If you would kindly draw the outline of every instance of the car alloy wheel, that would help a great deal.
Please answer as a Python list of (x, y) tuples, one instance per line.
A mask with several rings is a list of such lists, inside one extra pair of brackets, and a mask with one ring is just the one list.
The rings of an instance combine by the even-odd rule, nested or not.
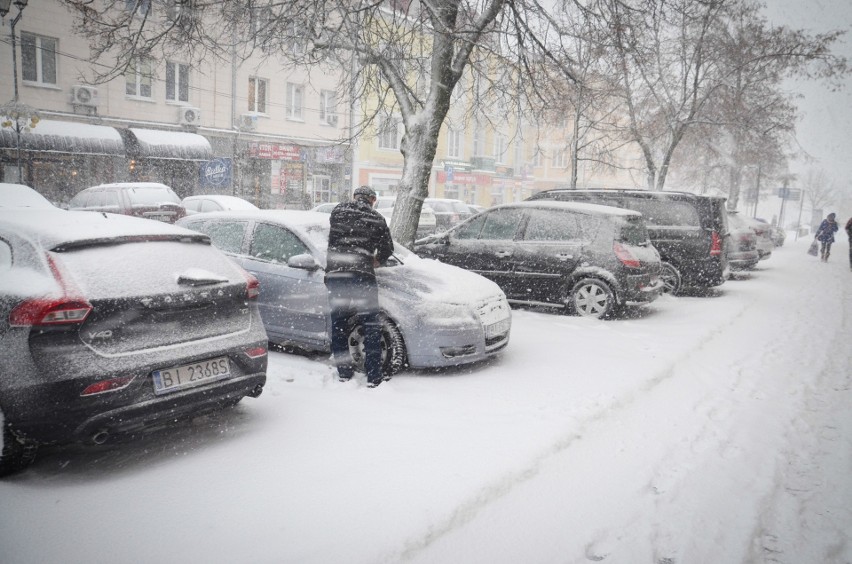
[(669, 293), (673, 295), (677, 295), (681, 288), (682, 281), (679, 271), (671, 264), (663, 261), (661, 264), (660, 278), (662, 279), (664, 286), (664, 292)]
[(609, 285), (602, 281), (597, 279), (588, 278), (580, 281), (574, 285), (571, 294), (571, 298), (574, 311), (581, 316), (586, 316), (601, 319), (610, 313), (613, 309), (615, 305), (615, 297)]
[[(406, 353), (404, 341), (401, 333), (394, 323), (387, 316), (381, 315), (380, 320), (382, 326), (380, 343), (382, 372), (387, 378), (399, 372), (406, 365)], [(354, 324), (350, 329), (347, 340), (351, 357), (357, 371), (364, 372), (365, 359), (364, 348), (364, 330), (362, 324)]]

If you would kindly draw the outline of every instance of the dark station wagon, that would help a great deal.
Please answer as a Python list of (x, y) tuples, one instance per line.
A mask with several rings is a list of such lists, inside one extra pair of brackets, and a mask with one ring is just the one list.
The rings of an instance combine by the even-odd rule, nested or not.
[(602, 318), (626, 305), (648, 303), (656, 299), (663, 291), (659, 255), (650, 242), (640, 213), (611, 207), (590, 204), (540, 201), (500, 205), (489, 209), (442, 233), (417, 241), (414, 248), (417, 254), (471, 270), (498, 283), (510, 301), (558, 306), (581, 315)]
[(697, 195), (687, 192), (607, 189), (555, 189), (539, 192), (528, 199), (533, 201), (550, 200), (573, 202), (585, 202), (634, 210), (641, 213), (646, 223), (651, 241), (660, 254), (662, 262), (661, 274), (668, 292), (677, 293), (684, 287), (706, 288), (722, 285), (729, 274), (726, 251), (728, 235), (727, 213), (725, 207), (726, 198)]
[(180, 198), (170, 187), (163, 184), (150, 182), (127, 182), (106, 184), (85, 189), (73, 197), (68, 206), (69, 210), (106, 212), (139, 217), (173, 223), (186, 215), (186, 210), (182, 203)]

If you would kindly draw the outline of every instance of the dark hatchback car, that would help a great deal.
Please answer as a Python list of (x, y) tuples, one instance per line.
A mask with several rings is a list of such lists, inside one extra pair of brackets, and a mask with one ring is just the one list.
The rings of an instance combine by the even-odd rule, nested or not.
[(2, 429), (0, 475), (20, 470), (33, 460), (37, 447), (42, 444), (103, 443), (114, 435), (130, 435), (143, 429), (164, 426), (239, 402), (244, 396), (258, 397), (266, 383), (267, 339), (256, 303), (258, 282), (209, 243), (209, 237), (167, 224), (111, 214), (6, 208), (0, 211), (0, 425)]
[(626, 210), (590, 204), (541, 201), (500, 205), (489, 209), (469, 219), (447, 232), (416, 241), (414, 249), (417, 254), (471, 270), (497, 283), (511, 301), (559, 306), (581, 315), (602, 318), (625, 305), (647, 303), (656, 299), (663, 291), (659, 255), (649, 241), (647, 230), (640, 214)]
[(660, 253), (662, 264), (661, 274), (667, 291), (677, 294), (683, 287), (708, 288), (723, 284), (729, 274), (726, 253), (728, 230), (725, 198), (705, 196), (682, 192), (603, 189), (573, 190), (567, 189), (555, 189), (534, 194), (529, 200), (548, 200), (586, 202), (634, 210), (641, 213), (646, 223), (651, 241)]
[(118, 183), (105, 184), (85, 189), (73, 197), (67, 206), (69, 210), (108, 212), (157, 220), (172, 224), (187, 214), (179, 196), (168, 186), (159, 183), (145, 182)]

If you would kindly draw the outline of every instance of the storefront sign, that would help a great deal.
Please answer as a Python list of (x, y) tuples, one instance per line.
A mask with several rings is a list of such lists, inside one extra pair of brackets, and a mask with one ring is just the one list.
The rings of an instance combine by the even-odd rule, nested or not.
[(200, 163), (200, 184), (201, 188), (213, 188), (230, 187), (232, 179), (232, 159), (228, 158), (217, 158), (212, 160)]
[(317, 147), (315, 150), (315, 161), (318, 163), (341, 163), (345, 162), (343, 147), (337, 146), (333, 146), (331, 147)]
[(296, 145), (285, 145), (274, 143), (262, 143), (254, 142), (249, 144), (248, 149), (248, 156), (252, 158), (291, 161), (303, 161), (300, 147)]
[(437, 183), (449, 183), (471, 185), (490, 186), (492, 183), (492, 176), (485, 174), (479, 174), (454, 170), (451, 175), (444, 171), (437, 171), (436, 176)]

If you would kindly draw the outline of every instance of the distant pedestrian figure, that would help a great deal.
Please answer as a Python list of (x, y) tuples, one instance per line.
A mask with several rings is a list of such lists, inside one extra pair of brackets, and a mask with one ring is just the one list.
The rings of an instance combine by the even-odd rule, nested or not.
[(852, 269), (852, 217), (850, 217), (845, 226), (845, 230), (847, 233), (849, 239), (849, 243), (850, 247), (849, 251), (850, 269)]
[(820, 241), (820, 258), (822, 262), (827, 262), (830, 254), (831, 245), (835, 242), (834, 233), (838, 231), (839, 228), (835, 220), (836, 214), (831, 212), (821, 223), (816, 234), (816, 239)]
[(364, 362), (369, 387), (377, 387), (383, 380), (381, 349), (381, 322), (379, 313), (378, 290), (374, 268), (385, 262), (393, 254), (394, 247), (390, 232), (384, 217), (373, 209), (377, 198), (375, 191), (368, 186), (361, 186), (353, 192), (353, 201), (336, 205), (331, 213), (325, 281), (329, 294), (331, 325), (331, 351), (341, 382), (352, 378), (354, 371), (349, 346), (349, 337), (355, 323), (359, 324), (363, 330)]

